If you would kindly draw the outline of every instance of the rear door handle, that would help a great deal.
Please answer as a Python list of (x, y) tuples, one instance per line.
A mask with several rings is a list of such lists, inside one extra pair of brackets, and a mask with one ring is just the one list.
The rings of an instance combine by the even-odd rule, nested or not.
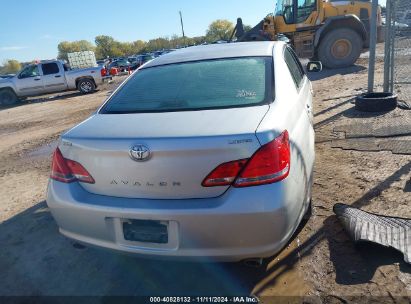
[(56, 75), (55, 78), (60, 78), (62, 76), (60, 75)]
[(34, 81), (38, 81), (42, 79), (41, 78), (34, 78)]

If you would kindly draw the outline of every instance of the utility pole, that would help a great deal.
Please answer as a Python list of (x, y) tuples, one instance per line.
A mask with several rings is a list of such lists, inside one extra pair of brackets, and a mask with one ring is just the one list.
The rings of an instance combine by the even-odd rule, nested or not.
[(391, 47), (393, 31), (392, 30), (393, 26), (395, 29), (395, 25), (392, 25), (392, 16), (391, 9), (392, 5), (391, 1), (387, 1), (386, 6), (386, 21), (385, 36), (384, 65), (384, 77), (383, 92), (387, 93), (390, 92), (390, 84), (391, 56)]
[(374, 81), (375, 63), (377, 35), (377, 18), (378, 0), (372, 0), (372, 9), (370, 19), (370, 37), (369, 54), (369, 58), (368, 81), (368, 93), (372, 93), (374, 89)]
[(183, 20), (181, 11), (179, 11), (181, 26), (183, 38), (184, 44), (184, 46), (186, 46), (186, 42), (184, 30)]

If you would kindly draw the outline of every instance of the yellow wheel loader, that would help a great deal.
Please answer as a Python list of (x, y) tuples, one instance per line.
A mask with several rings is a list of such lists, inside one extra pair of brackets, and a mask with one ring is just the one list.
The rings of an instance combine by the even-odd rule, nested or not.
[[(320, 0), (277, 0), (276, 10), (273, 15), (269, 15), (256, 26), (249, 31), (245, 33), (241, 18), (237, 18), (237, 24), (231, 38), (235, 35), (238, 41), (287, 40), (293, 47), (299, 57), (320, 60), (326, 68), (337, 68), (349, 66), (355, 63), (362, 51), (369, 47), (369, 36), (371, 9), (371, 1), (338, 1), (328, 2)], [(381, 20), (381, 8), (378, 7), (377, 22), (378, 42), (382, 41)]]

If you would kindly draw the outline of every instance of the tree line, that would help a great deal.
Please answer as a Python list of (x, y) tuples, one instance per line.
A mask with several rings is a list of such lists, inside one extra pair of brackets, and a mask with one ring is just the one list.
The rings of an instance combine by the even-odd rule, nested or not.
[[(57, 45), (58, 53), (57, 58), (67, 60), (67, 54), (72, 52), (87, 51), (94, 51), (98, 59), (119, 57), (151, 52), (164, 49), (173, 49), (186, 46), (199, 45), (205, 43), (212, 43), (219, 40), (228, 40), (230, 37), (234, 28), (234, 24), (228, 20), (220, 19), (212, 22), (209, 26), (204, 36), (192, 37), (183, 37), (176, 35), (169, 37), (162, 37), (149, 40), (150, 41), (137, 40), (130, 42), (122, 42), (115, 40), (112, 36), (102, 35), (96, 36), (93, 43), (87, 40), (71, 41), (62, 41)], [(0, 68), (0, 74), (16, 73), (21, 68), (21, 64), (15, 60), (5, 60)], [(245, 26), (249, 29), (251, 27)]]
[(105, 35), (100, 35), (95, 38), (94, 43), (85, 40), (75, 41), (63, 41), (58, 44), (58, 59), (67, 59), (67, 53), (90, 50), (95, 52), (97, 58), (101, 59), (109, 57), (118, 57), (151, 52), (158, 50), (179, 48), (185, 46), (197, 45), (205, 43), (211, 43), (220, 40), (228, 40), (234, 28), (233, 23), (227, 20), (214, 20), (209, 26), (205, 36), (191, 37), (183, 37), (176, 35), (169, 37), (161, 37), (147, 41), (137, 40), (130, 42), (121, 42), (114, 39), (113, 37)]
[(21, 69), (22, 65), (19, 61), (12, 59), (8, 59), (3, 62), (2, 66), (0, 66), (0, 75), (10, 74), (14, 74), (15, 73)]

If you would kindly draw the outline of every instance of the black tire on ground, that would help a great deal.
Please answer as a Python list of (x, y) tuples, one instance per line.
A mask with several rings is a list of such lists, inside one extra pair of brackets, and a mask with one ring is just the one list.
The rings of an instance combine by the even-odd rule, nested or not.
[(397, 107), (397, 96), (390, 93), (367, 93), (356, 97), (355, 107), (358, 111), (369, 112), (384, 112), (392, 110)]
[(339, 28), (341, 29), (336, 29), (329, 32), (321, 39), (318, 48), (318, 58), (326, 68), (340, 68), (353, 65), (359, 57), (362, 51), (363, 41), (360, 35), (352, 29), (346, 28)]
[(94, 92), (96, 88), (94, 81), (90, 79), (86, 78), (84, 79), (80, 79), (77, 85), (78, 90), (83, 94), (88, 94)]
[(0, 104), (3, 105), (12, 105), (18, 102), (19, 99), (18, 98), (16, 94), (10, 89), (4, 89), (0, 90)]

